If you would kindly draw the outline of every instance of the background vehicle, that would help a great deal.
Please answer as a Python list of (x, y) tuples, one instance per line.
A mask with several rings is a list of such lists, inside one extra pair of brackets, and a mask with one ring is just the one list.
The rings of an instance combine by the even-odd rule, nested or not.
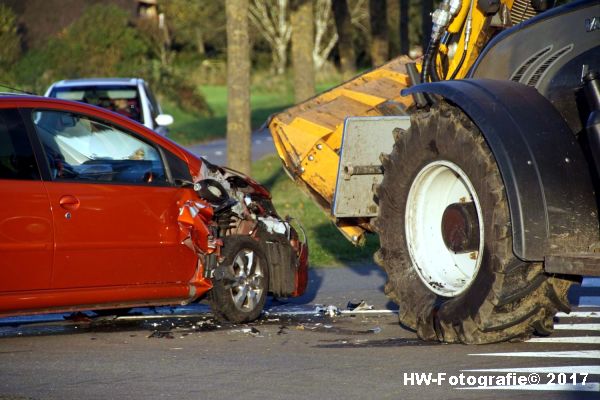
[(0, 215), (0, 315), (28, 314), (41, 312), (132, 307), (138, 305), (183, 304), (197, 300), (208, 293), (214, 313), (221, 318), (236, 322), (250, 321), (260, 316), (268, 291), (280, 296), (298, 296), (305, 290), (307, 274), (307, 248), (289, 222), (281, 219), (273, 208), (268, 191), (250, 178), (231, 170), (212, 165), (130, 119), (87, 104), (41, 97), (7, 95), (0, 97), (0, 193), (4, 200)]
[(163, 114), (159, 103), (145, 81), (139, 78), (94, 78), (92, 79), (83, 79), (63, 80), (52, 84), (48, 89), (45, 96), (68, 100), (80, 101), (108, 109), (117, 112), (138, 122), (164, 136), (168, 133), (167, 127), (173, 123), (173, 117), (167, 114)]
[(385, 292), (400, 305), (400, 322), (418, 332), (420, 338), (450, 342), (487, 343), (552, 333), (555, 312), (571, 309), (566, 296), (570, 285), (584, 275), (599, 275), (597, 190), (600, 153), (598, 114), (600, 107), (600, 23), (600, 4), (596, 1), (579, 1), (553, 9), (553, 1), (535, 0), (467, 1), (445, 0), (433, 14), (433, 29), (429, 46), (419, 66), (404, 56), (272, 117), (268, 124), (284, 166), (296, 182), (306, 189), (325, 210), (330, 210), (336, 225), (347, 238), (360, 245), (366, 232), (378, 233), (382, 245), (374, 258), (389, 274)]

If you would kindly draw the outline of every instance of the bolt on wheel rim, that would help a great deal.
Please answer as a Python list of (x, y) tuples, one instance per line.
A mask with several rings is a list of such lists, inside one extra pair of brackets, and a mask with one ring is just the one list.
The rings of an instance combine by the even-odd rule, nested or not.
[(253, 250), (243, 250), (238, 252), (234, 259), (232, 267), (236, 282), (230, 287), (233, 302), (237, 309), (247, 312), (252, 311), (258, 304), (264, 291), (263, 284), (264, 275), (260, 261)]
[[(445, 297), (455, 297), (467, 290), (474, 281), (480, 266), (483, 255), (484, 235), (482, 212), (477, 194), (471, 182), (464, 171), (454, 163), (445, 160), (432, 162), (421, 169), (411, 185), (405, 211), (405, 234), (412, 265), (421, 280), (432, 292)], [(443, 220), (446, 210), (456, 206), (458, 204), (467, 204), (476, 210), (476, 221), (472, 222), (475, 237), (468, 251), (457, 252), (455, 248), (449, 248), (447, 238), (442, 231)]]

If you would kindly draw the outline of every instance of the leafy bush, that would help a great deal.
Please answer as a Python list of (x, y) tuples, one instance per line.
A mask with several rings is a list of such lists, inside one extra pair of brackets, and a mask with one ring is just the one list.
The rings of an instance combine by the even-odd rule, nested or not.
[(15, 15), (10, 8), (0, 3), (0, 73), (4, 79), (8, 73), (10, 68), (18, 59), (21, 53), (21, 42), (17, 30), (17, 20)]
[(81, 17), (54, 38), (50, 39), (43, 48), (32, 49), (21, 59), (15, 69), (16, 78), (24, 88), (41, 94), (48, 85), (57, 80), (90, 77), (141, 77), (147, 80), (159, 94), (170, 99), (186, 111), (210, 116), (210, 110), (202, 94), (164, 63), (160, 38), (149, 22), (146, 26), (135, 26), (130, 22), (128, 13), (113, 5), (99, 4), (88, 8)]

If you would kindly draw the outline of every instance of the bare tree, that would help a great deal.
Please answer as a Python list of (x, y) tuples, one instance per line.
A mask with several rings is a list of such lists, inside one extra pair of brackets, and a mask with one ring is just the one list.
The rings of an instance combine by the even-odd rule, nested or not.
[(250, 173), (251, 164), (250, 89), (250, 63), (248, 17), (248, 0), (226, 0), (227, 50), (227, 75), (228, 97), (227, 128), (227, 157), (229, 166), (244, 173)]
[(367, 0), (356, 0), (353, 2), (349, 1), (348, 4), (350, 7), (350, 13), (352, 26), (354, 27), (364, 34), (368, 36), (370, 32), (369, 23), (369, 12), (368, 7)]
[(313, 52), (313, 57), (316, 71), (320, 70), (326, 61), (337, 42), (339, 37), (332, 16), (332, 0), (316, 0), (316, 7), (314, 15), (315, 25), (315, 36)]
[(271, 48), (272, 60), (272, 65), (276, 73), (280, 75), (284, 73), (287, 63), (287, 51), (291, 37), (292, 31), (291, 25), (288, 19), (288, 0), (252, 0), (250, 7), (250, 20), (267, 42)]
[(401, 54), (405, 55), (409, 54), (410, 47), (409, 36), (409, 6), (410, 0), (400, 0), (400, 25), (399, 29), (400, 35), (400, 48)]
[(375, 67), (384, 63), (389, 59), (387, 22), (386, 15), (386, 0), (369, 0), (369, 10), (371, 30), (371, 38), (370, 51), (372, 63)]
[(313, 0), (292, 0), (291, 7), (292, 41), (292, 56), (294, 79), (294, 93), (296, 102), (300, 102), (313, 96), (315, 91), (314, 67), (313, 54), (314, 27)]
[(332, 3), (336, 28), (339, 35), (338, 48), (340, 59), (341, 72), (345, 80), (355, 75), (356, 71), (355, 61), (356, 59), (353, 42), (353, 31), (350, 11), (348, 5), (347, 0), (336, 0)]
[(398, 56), (400, 53), (400, 34), (399, 30), (400, 26), (400, 0), (387, 0), (387, 23), (389, 46), (389, 57), (392, 58)]

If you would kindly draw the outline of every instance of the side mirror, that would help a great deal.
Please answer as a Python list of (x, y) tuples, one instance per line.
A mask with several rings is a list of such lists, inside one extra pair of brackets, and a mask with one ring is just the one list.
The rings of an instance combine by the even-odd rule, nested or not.
[(174, 119), (171, 115), (167, 114), (160, 114), (155, 118), (155, 122), (160, 126), (167, 126), (171, 125), (174, 121)]

